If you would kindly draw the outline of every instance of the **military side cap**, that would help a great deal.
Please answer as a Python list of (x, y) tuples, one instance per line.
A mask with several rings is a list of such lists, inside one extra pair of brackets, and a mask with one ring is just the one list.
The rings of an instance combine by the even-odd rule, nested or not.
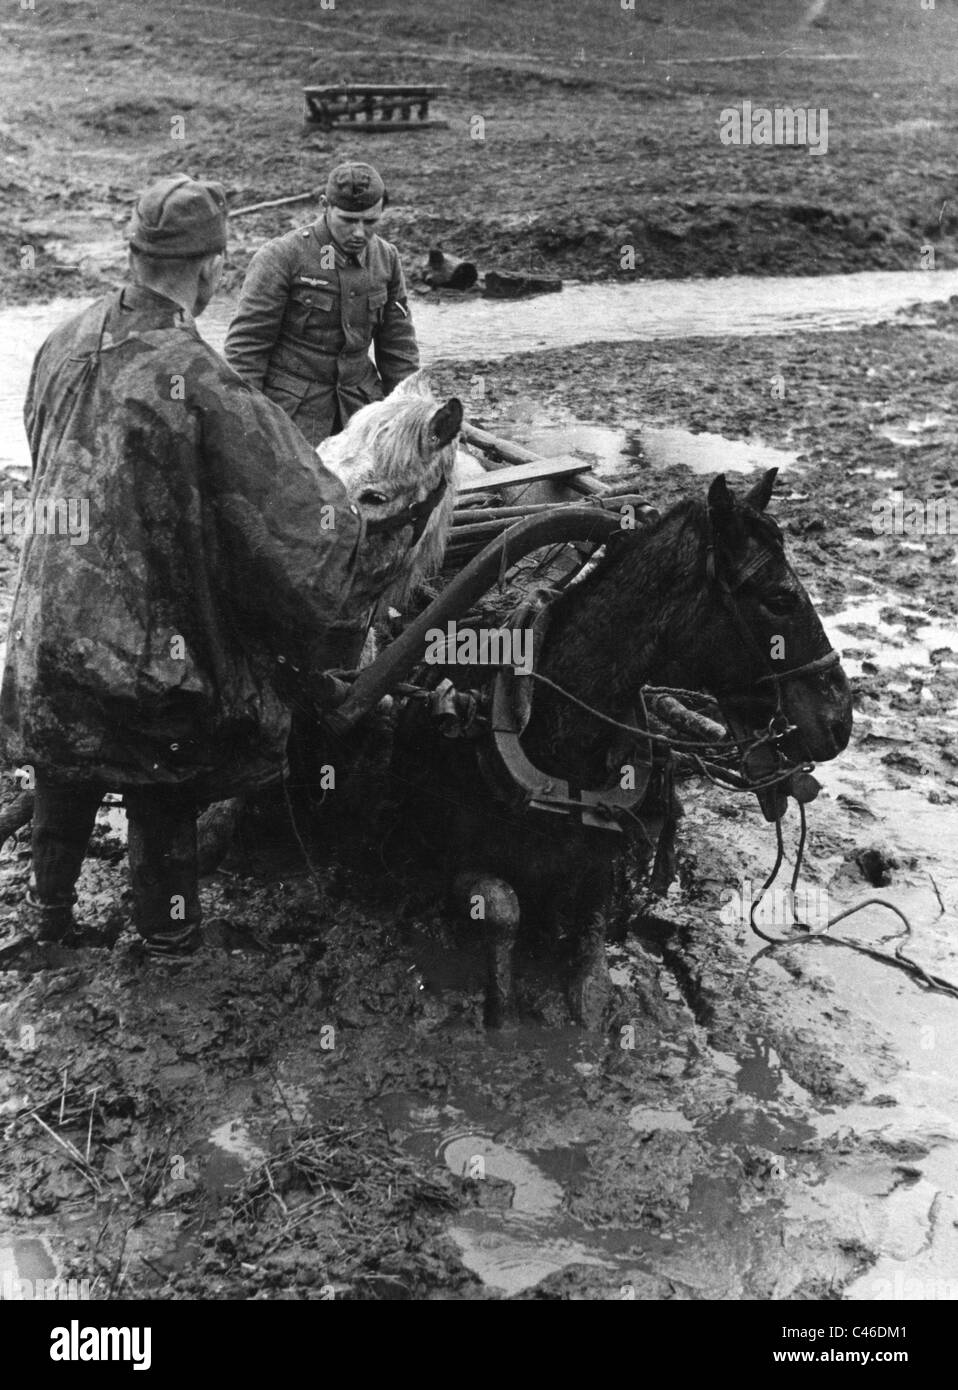
[(228, 215), (224, 191), (220, 183), (201, 182), (182, 175), (168, 177), (153, 184), (141, 194), (134, 209), (128, 235), (129, 246), (148, 255), (161, 258), (178, 258), (207, 255), (224, 251), (227, 243), (226, 224)]
[(385, 186), (378, 172), (369, 164), (358, 162), (348, 162), (340, 165), (333, 169), (326, 184), (325, 195), (329, 204), (344, 211), (364, 211), (379, 202), (385, 196)]

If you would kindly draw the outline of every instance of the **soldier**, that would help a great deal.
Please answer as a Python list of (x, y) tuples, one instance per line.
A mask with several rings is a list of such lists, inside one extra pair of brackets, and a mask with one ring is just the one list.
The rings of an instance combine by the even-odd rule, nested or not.
[[(376, 170), (364, 163), (345, 163), (332, 170), (321, 201), (325, 211), (318, 221), (265, 244), (252, 259), (225, 345), (227, 360), (246, 380), (284, 408), (314, 446), (342, 428), (348, 418), (364, 404), (381, 398), (419, 367), (419, 355), (398, 251), (375, 233), (386, 199), (385, 185)], [(368, 356), (371, 342), (375, 349), (376, 368)]]
[(283, 773), (290, 718), (283, 697), (283, 672), (321, 670), (324, 632), (335, 617), (361, 615), (398, 571), (404, 547), (371, 538), (342, 488), (281, 409), (243, 381), (198, 335), (193, 318), (207, 306), (222, 273), (227, 211), (221, 186), (181, 176), (162, 180), (140, 196), (130, 227), (130, 281), (57, 329), (43, 344), (34, 363), (24, 415), (33, 459), (33, 505), (54, 518), (61, 499), (83, 500), (90, 517), (84, 544), (78, 535), (28, 534), (23, 545), (0, 702), (0, 740), (9, 759), (35, 768), (32, 873), (22, 919), (34, 940), (77, 942), (75, 886), (99, 804), (106, 789), (122, 790), (127, 811), (135, 925), (151, 952), (187, 954), (200, 942), (196, 841), (197, 806), (273, 780)]

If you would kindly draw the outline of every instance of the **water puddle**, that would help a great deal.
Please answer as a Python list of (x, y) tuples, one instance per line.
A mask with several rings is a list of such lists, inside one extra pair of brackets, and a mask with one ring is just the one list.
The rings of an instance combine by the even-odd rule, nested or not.
[(268, 1159), (268, 1154), (252, 1139), (246, 1122), (238, 1117), (223, 1122), (210, 1134), (206, 1143), (207, 1153), (203, 1168), (203, 1183), (207, 1190), (220, 1196), (228, 1197), (235, 1188), (241, 1185), (250, 1172)]
[[(795, 467), (798, 457), (797, 453), (769, 446), (761, 442), (733, 440), (711, 432), (694, 432), (676, 427), (656, 427), (643, 425), (632, 428), (619, 428), (581, 423), (574, 420), (555, 422), (555, 417), (548, 423), (537, 409), (533, 419), (506, 419), (500, 422), (513, 440), (543, 457), (572, 456), (590, 461), (597, 476), (610, 478), (648, 466), (685, 466), (695, 473), (708, 475), (720, 472), (745, 473), (773, 467), (783, 470)], [(531, 408), (522, 413), (527, 416), (533, 413)]]
[[(612, 1271), (614, 1265), (599, 1236), (561, 1212), (565, 1188), (556, 1174), (566, 1175), (581, 1168), (585, 1160), (573, 1147), (525, 1152), (498, 1139), (486, 1109), (478, 1099), (437, 1107), (414, 1095), (392, 1094), (381, 1101), (384, 1118), (392, 1130), (400, 1132), (404, 1149), (422, 1159), (439, 1161), (458, 1177), (476, 1181), (477, 1206), (459, 1213), (447, 1231), (458, 1247), (464, 1264), (491, 1288), (507, 1296), (517, 1294), (570, 1265), (604, 1266)], [(495, 1116), (498, 1129), (506, 1122), (501, 1114)]]
[[(832, 950), (814, 957), (817, 965), (828, 972), (836, 1002), (870, 1025), (887, 1050), (887, 1074), (873, 1081), (860, 1102), (831, 1110), (807, 1105), (807, 1121), (828, 1156), (829, 1178), (815, 1191), (790, 1187), (785, 1201), (789, 1220), (851, 1222), (861, 1240), (881, 1252), (879, 1262), (845, 1288), (843, 1297), (860, 1300), (955, 1298), (958, 1294), (958, 1079), (953, 1060), (958, 1050), (958, 1010), (953, 999), (922, 990), (906, 977), (860, 955)], [(830, 915), (874, 895), (887, 899), (908, 915), (912, 929), (904, 953), (933, 973), (958, 983), (958, 806), (940, 802), (940, 774), (921, 770), (920, 754), (893, 715), (859, 716), (851, 747), (836, 761), (816, 768), (824, 799), (843, 805), (862, 846), (882, 846), (891, 880), (881, 887), (837, 875), (828, 896)], [(930, 682), (938, 669), (958, 667), (958, 631), (900, 603), (891, 594), (854, 597), (823, 625), (836, 646), (852, 647), (857, 659), (843, 659), (846, 671), (903, 669)], [(892, 952), (899, 943), (900, 921), (876, 904), (835, 926), (832, 934)], [(768, 1066), (744, 1063), (738, 1082), (768, 1096), (778, 1060), (770, 1056)], [(958, 738), (958, 724), (938, 719), (935, 730)], [(763, 1101), (771, 1114), (775, 1100)]]
[[(935, 442), (936, 433), (947, 423), (938, 416), (926, 416), (923, 420), (912, 419), (903, 425), (888, 424), (877, 427), (877, 434), (900, 447), (911, 448), (922, 447)], [(876, 477), (898, 476), (897, 472), (875, 473)]]
[(9, 1244), (0, 1244), (0, 1299), (5, 1299), (10, 1284), (19, 1281), (28, 1281), (32, 1284), (37, 1281), (56, 1278), (59, 1268), (48, 1241), (42, 1236), (12, 1237)]
[[(883, 596), (867, 595), (851, 597), (842, 611), (822, 620), (831, 641), (840, 650), (849, 649), (849, 655), (843, 658), (843, 665), (849, 677), (861, 675), (866, 670), (903, 668), (930, 681), (940, 671), (958, 670), (958, 626), (932, 621), (920, 610), (902, 605), (892, 593)], [(903, 621), (893, 620), (882, 615), (890, 612), (903, 615)]]

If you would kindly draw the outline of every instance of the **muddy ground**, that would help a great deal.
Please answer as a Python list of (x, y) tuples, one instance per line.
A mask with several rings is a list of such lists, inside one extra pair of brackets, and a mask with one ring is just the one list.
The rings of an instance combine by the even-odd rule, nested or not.
[[(400, 837), (379, 843), (321, 833), (306, 865), (277, 805), (247, 856), (205, 882), (204, 906), (219, 942), (185, 965), (143, 962), (125, 924), (122, 816), (105, 812), (79, 887), (84, 919), (121, 935), (113, 952), (77, 951), (35, 971), (0, 974), (0, 1275), (89, 1279), (94, 1298), (738, 1299), (953, 1298), (958, 1294), (958, 1089), (953, 1078), (958, 1006), (889, 968), (826, 945), (798, 947), (750, 965), (757, 943), (727, 909), (731, 890), (765, 879), (775, 842), (756, 805), (687, 783), (678, 885), (660, 902), (634, 883), (627, 942), (609, 950), (615, 990), (604, 1028), (588, 1035), (572, 1027), (547, 960), (526, 961), (521, 1027), (500, 1035), (482, 1029), (480, 941), (444, 914), (429, 882), (412, 873)], [(951, 263), (946, 143), (953, 64), (919, 26), (950, 19), (889, 5), (848, 5), (814, 25), (764, 29), (739, 6), (646, 6), (632, 68), (611, 28), (576, 6), (389, 11), (388, 39), (421, 57), (383, 53), (383, 6), (337, 7), (330, 47), (301, 25), (269, 25), (185, 5), (133, 30), (123, 3), (102, 14), (82, 0), (4, 23), (13, 90), (7, 244), (31, 235), (44, 250), (33, 281), (11, 273), (5, 287), (15, 300), (94, 291), (110, 266), (109, 229), (145, 176), (181, 167), (226, 177), (234, 203), (295, 191), (360, 143), (301, 136), (289, 126), (289, 89), (330, 69), (356, 78), (371, 71), (452, 81), (452, 131), (432, 137), (367, 139), (366, 156), (397, 166), (395, 233), (410, 259), (442, 235), (460, 252), (585, 278), (615, 274), (610, 208), (643, 240), (642, 275), (912, 267), (926, 236)], [(954, 803), (958, 794), (954, 535), (876, 535), (872, 508), (892, 487), (921, 498), (954, 496), (958, 309), (948, 304), (853, 333), (606, 346), (440, 365), (440, 385), (464, 393), (482, 375), (478, 422), (517, 436), (534, 420), (620, 424), (636, 431), (624, 462), (660, 507), (704, 485), (701, 477), (642, 455), (640, 424), (676, 425), (793, 450), (776, 505), (797, 571), (838, 633), (855, 689), (856, 733), (813, 806), (805, 880), (836, 910), (879, 892), (908, 911), (915, 933), (908, 949), (929, 969), (958, 980)], [(834, 161), (795, 153), (726, 164), (701, 115), (745, 95), (789, 100), (796, 89), (808, 101), (843, 100)], [(780, 34), (782, 50), (870, 53), (867, 64), (659, 65), (658, 58), (751, 53)], [(23, 835), (0, 860), (4, 923), (12, 928), (30, 864)], [(866, 943), (888, 942), (896, 921), (875, 908), (836, 929)], [(243, 222), (238, 257), (289, 222), (277, 214)], [(166, 133), (171, 99), (197, 123), (185, 146), (172, 149)], [(476, 150), (462, 135), (475, 106), (503, 133)], [(241, 100), (250, 112), (241, 142), (230, 133)], [(12, 584), (16, 552), (5, 539), (2, 578)], [(597, 235), (577, 224), (598, 202)], [(56, 93), (40, 83), (55, 64)]]
[[(752, 7), (733, 0), (643, 0), (630, 12), (616, 0), (385, 5), (381, 0), (341, 0), (328, 10), (301, 0), (277, 0), (265, 18), (255, 7), (173, 2), (146, 16), (134, 0), (39, 0), (0, 21), (0, 138), (5, 156), (0, 184), (0, 284), (9, 301), (94, 292), (109, 282), (116, 251), (103, 244), (126, 223), (136, 191), (154, 177), (184, 170), (223, 180), (232, 208), (315, 189), (342, 158), (370, 159), (384, 168), (392, 200), (388, 233), (401, 244), (411, 272), (435, 243), (488, 267), (544, 270), (578, 280), (730, 274), (807, 274), (868, 268), (916, 269), (930, 247), (940, 264), (954, 264), (958, 203), (952, 154), (956, 124), (955, 14), (944, 0), (932, 11), (901, 0), (848, 0), (819, 7), (783, 0)], [(302, 85), (379, 80), (448, 84), (433, 113), (448, 119), (448, 129), (401, 135), (321, 132), (302, 125)], [(797, 106), (828, 110), (828, 150), (724, 146), (718, 139), (720, 112), (745, 100), (758, 107)], [(234, 283), (261, 240), (303, 220), (302, 206), (238, 218), (231, 253)], [(622, 269), (622, 246), (634, 248), (631, 268)]]

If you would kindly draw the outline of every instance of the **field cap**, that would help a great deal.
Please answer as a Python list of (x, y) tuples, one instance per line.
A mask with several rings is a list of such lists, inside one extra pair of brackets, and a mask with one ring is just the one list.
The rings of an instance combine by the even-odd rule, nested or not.
[(131, 247), (150, 256), (170, 259), (206, 255), (225, 251), (227, 242), (226, 227), (227, 209), (224, 191), (221, 184), (195, 180), (185, 175), (167, 177), (153, 184), (140, 195), (133, 212), (128, 238)]
[(347, 162), (334, 168), (328, 178), (325, 190), (326, 199), (331, 206), (346, 211), (355, 212), (364, 211), (378, 203), (385, 196), (385, 186), (381, 177), (371, 165), (360, 162)]

